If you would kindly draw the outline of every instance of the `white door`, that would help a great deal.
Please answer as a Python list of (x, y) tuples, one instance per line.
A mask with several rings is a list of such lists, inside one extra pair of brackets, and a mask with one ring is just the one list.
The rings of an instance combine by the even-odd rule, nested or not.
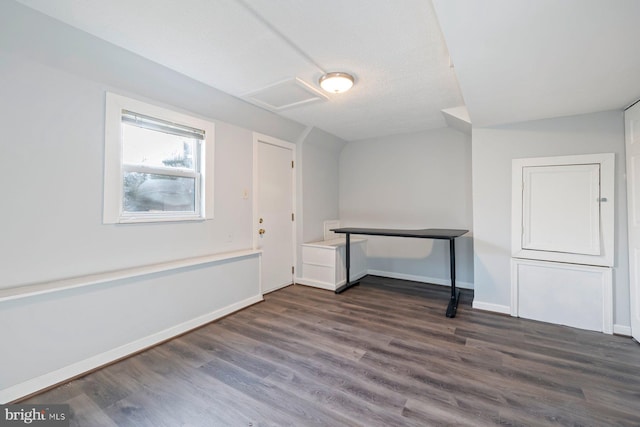
[(512, 181), (512, 256), (518, 258), (610, 267), (614, 265), (615, 203), (615, 153), (600, 153), (583, 155), (514, 159)]
[(294, 217), (294, 169), (295, 145), (284, 141), (262, 135), (254, 134), (254, 178), (255, 197), (254, 222), (254, 248), (262, 250), (261, 276), (262, 290), (265, 293), (284, 287), (293, 283), (294, 249), (295, 240)]
[(628, 216), (630, 289), (630, 303), (632, 336), (640, 342), (640, 103), (637, 103), (625, 111), (625, 138), (626, 144), (627, 178)]
[(600, 255), (600, 163), (582, 164), (523, 167), (523, 225), (522, 248), (532, 250), (560, 252), (593, 255)]

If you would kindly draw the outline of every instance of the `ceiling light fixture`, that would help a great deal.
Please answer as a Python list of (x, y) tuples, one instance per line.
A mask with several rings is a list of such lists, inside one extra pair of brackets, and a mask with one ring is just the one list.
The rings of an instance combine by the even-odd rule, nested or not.
[(323, 90), (332, 93), (342, 93), (348, 91), (354, 84), (354, 77), (348, 73), (340, 72), (331, 72), (324, 75), (319, 79), (319, 83)]

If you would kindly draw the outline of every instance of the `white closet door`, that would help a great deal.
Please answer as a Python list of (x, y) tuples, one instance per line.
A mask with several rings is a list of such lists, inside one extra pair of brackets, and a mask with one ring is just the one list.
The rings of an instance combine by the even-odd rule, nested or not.
[(615, 155), (611, 153), (537, 158), (514, 159), (512, 180), (512, 252), (511, 315), (609, 333), (613, 332), (612, 266), (614, 261), (614, 201)]
[(523, 230), (522, 249), (593, 255), (600, 255), (600, 164), (580, 164), (572, 165), (523, 167)]
[(295, 263), (295, 225), (294, 218), (295, 196), (295, 173), (293, 162), (295, 155), (295, 145), (278, 139), (254, 133), (254, 183), (255, 199), (254, 212), (256, 216), (254, 224), (254, 248), (262, 250), (261, 273), (261, 285), (263, 293), (270, 292), (293, 283), (293, 267)]
[(614, 261), (614, 205), (615, 155), (611, 153), (585, 155), (514, 159), (512, 169), (512, 256), (517, 258), (611, 267)]
[(627, 166), (628, 225), (629, 249), (631, 327), (632, 336), (640, 342), (640, 102), (625, 111), (625, 131)]

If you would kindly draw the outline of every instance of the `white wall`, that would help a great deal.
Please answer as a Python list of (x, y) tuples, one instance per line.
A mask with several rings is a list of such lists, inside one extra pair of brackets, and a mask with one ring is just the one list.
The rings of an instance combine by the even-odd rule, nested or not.
[[(243, 199), (243, 189), (252, 190), (252, 130), (294, 142), (305, 129), (303, 125), (274, 115), (10, 1), (0, 2), (0, 113), (3, 135), (0, 141), (0, 228), (0, 321), (11, 348), (0, 350), (0, 403), (4, 403), (110, 361), (260, 300), (258, 255), (139, 276), (86, 287), (15, 299), (2, 298), (9, 288), (96, 273), (250, 248), (253, 234), (251, 198)], [(215, 219), (207, 221), (153, 224), (103, 225), (102, 220), (105, 94), (107, 90), (205, 117), (215, 122)]]
[(3, 326), (3, 347), (0, 355), (0, 403), (9, 402), (139, 351), (262, 300), (259, 283), (259, 254), (248, 255), (124, 279), (110, 281), (100, 284), (0, 302), (0, 322)]
[(338, 219), (339, 213), (338, 203), (339, 199), (339, 159), (340, 153), (346, 144), (346, 142), (315, 127), (305, 140), (302, 147), (303, 155), (303, 171), (302, 188), (304, 229), (302, 238), (305, 243), (323, 239), (323, 221), (331, 219)]
[[(352, 226), (390, 228), (445, 228), (472, 229), (471, 182), (471, 142), (469, 136), (448, 127), (419, 133), (364, 140), (348, 143), (340, 155), (340, 217), (342, 226)], [(448, 245), (445, 241), (367, 236), (368, 268), (400, 277), (445, 284), (449, 283)], [(470, 234), (456, 240), (457, 282), (467, 287), (473, 287), (473, 269), (472, 240)]]
[[(1, 288), (170, 260), (251, 247), (251, 201), (242, 198), (242, 190), (252, 188), (252, 135), (249, 129), (292, 141), (304, 130), (303, 126), (247, 104), (188, 78), (12, 2), (3, 2), (0, 6), (0, 114), (3, 118), (3, 137), (1, 142), (0, 173), (5, 184), (2, 194), (2, 205), (9, 208), (0, 211), (0, 222), (4, 225), (0, 253)], [(191, 111), (216, 122), (215, 217), (212, 221), (183, 223), (102, 225), (102, 204), (105, 90)], [(246, 126), (245, 128), (223, 122), (221, 118)]]
[(330, 219), (337, 219), (339, 214), (338, 207), (339, 183), (339, 155), (346, 142), (341, 139), (318, 128), (307, 128), (297, 142), (297, 180), (297, 243), (296, 247), (297, 255), (296, 272), (302, 272), (302, 253), (301, 244), (316, 241), (323, 239), (323, 221)]
[(473, 128), (473, 199), (475, 291), (474, 305), (478, 304), (499, 311), (509, 312), (510, 296), (511, 210), (511, 160), (515, 158), (555, 156), (600, 153), (616, 153), (616, 172), (615, 191), (616, 205), (614, 281), (614, 325), (629, 326), (629, 293), (626, 204), (624, 124), (622, 111), (608, 111), (592, 114), (527, 122), (492, 128)]

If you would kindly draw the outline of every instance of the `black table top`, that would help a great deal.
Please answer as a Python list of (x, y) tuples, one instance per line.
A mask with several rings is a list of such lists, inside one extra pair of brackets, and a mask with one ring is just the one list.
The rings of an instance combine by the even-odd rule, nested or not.
[(451, 239), (456, 238), (467, 233), (469, 230), (455, 229), (435, 229), (437, 228), (411, 230), (401, 229), (390, 229), (368, 228), (338, 228), (330, 230), (336, 233), (345, 234), (375, 235), (384, 236), (406, 237), (419, 238), (444, 239)]

